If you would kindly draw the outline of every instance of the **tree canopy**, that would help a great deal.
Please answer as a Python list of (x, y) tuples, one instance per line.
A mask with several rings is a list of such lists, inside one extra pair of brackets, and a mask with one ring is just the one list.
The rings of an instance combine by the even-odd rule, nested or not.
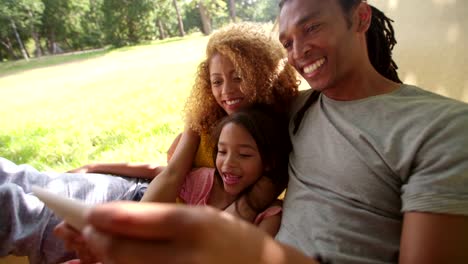
[(141, 42), (177, 36), (183, 36), (187, 33), (200, 32), (207, 35), (213, 30), (233, 21), (249, 21), (266, 22), (273, 21), (277, 14), (278, 0), (125, 0), (0, 0), (0, 61), (21, 59), (65, 52), (98, 48), (111, 45), (116, 47), (136, 44)]

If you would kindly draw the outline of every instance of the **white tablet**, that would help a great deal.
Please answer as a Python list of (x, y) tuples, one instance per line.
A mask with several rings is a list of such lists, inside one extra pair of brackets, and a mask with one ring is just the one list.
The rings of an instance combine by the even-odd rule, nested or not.
[(60, 217), (73, 227), (78, 230), (82, 230), (86, 224), (85, 217), (86, 212), (90, 209), (91, 205), (87, 205), (83, 202), (58, 195), (40, 187), (36, 186), (32, 186), (31, 188), (35, 196), (36, 196), (47, 205), (47, 207), (53, 210), (56, 215)]

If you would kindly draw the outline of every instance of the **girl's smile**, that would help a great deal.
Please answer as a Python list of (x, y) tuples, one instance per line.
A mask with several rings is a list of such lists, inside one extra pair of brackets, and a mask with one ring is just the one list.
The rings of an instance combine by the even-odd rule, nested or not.
[(224, 190), (231, 195), (237, 195), (240, 193), (252, 184), (262, 175), (263, 167), (261, 156), (256, 143), (254, 139), (246, 129), (241, 125), (232, 122), (225, 125), (222, 129), (219, 137), (218, 146), (218, 150), (216, 158), (216, 166), (224, 184)]

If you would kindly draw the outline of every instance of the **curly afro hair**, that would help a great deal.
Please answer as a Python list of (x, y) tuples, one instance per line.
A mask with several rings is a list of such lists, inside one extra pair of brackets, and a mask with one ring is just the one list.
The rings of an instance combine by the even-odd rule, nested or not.
[(231, 61), (242, 80), (241, 90), (251, 104), (258, 103), (269, 105), (278, 111), (287, 112), (292, 99), (297, 95), (299, 83), (295, 70), (286, 62), (284, 50), (276, 37), (266, 31), (263, 26), (259, 24), (243, 22), (228, 25), (212, 34), (206, 47), (206, 57), (198, 67), (195, 83), (185, 105), (185, 115), (187, 125), (196, 132), (210, 134), (210, 132), (227, 113), (217, 103), (212, 93), (209, 70), (209, 64), (211, 59), (216, 53), (226, 57)]

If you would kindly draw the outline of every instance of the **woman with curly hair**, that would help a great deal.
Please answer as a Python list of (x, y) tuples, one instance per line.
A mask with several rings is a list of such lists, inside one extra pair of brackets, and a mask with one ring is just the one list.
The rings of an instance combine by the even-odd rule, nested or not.
[[(285, 54), (281, 44), (260, 25), (251, 23), (230, 24), (216, 32), (210, 37), (206, 50), (206, 57), (199, 65), (195, 83), (185, 105), (186, 123), (186, 128), (180, 139), (176, 139), (173, 145), (177, 145), (173, 155), (167, 167), (154, 179), (143, 197), (142, 201), (172, 202), (176, 199), (179, 188), (185, 176), (192, 167), (214, 167), (210, 155), (213, 145), (208, 132), (218, 123), (221, 118), (247, 106), (257, 103), (269, 105), (279, 112), (286, 113), (292, 100), (297, 95), (298, 89), (298, 81), (295, 71), (284, 59)], [(256, 202), (252, 201), (245, 201), (251, 204)]]
[[(199, 66), (195, 83), (185, 106), (186, 120), (186, 128), (181, 137), (176, 139), (168, 153), (169, 161), (167, 167), (144, 164), (113, 163), (109, 164), (89, 164), (68, 173), (42, 173), (27, 165), (17, 165), (0, 157), (0, 201), (9, 207), (0, 212), (0, 256), (11, 254), (29, 257), (30, 263), (57, 263), (74, 257), (74, 253), (66, 250), (63, 243), (53, 236), (53, 229), (61, 220), (50, 211), (31, 192), (31, 185), (38, 185), (64, 196), (82, 200), (90, 204), (116, 200), (175, 202), (186, 176), (193, 167), (214, 167), (212, 156), (214, 145), (210, 132), (223, 118), (249, 106), (259, 103), (275, 109), (275, 113), (285, 114), (293, 97), (297, 95), (298, 83), (294, 69), (284, 61), (285, 54), (276, 38), (271, 36), (260, 25), (244, 23), (230, 25), (213, 34), (208, 43), (205, 60)], [(240, 206), (240, 213), (252, 208), (254, 212), (240, 216), (252, 222), (259, 212), (263, 211), (265, 207), (259, 208), (256, 204), (265, 204), (261, 200), (266, 198), (244, 195), (229, 210), (235, 214)], [(276, 194), (284, 189), (285, 182), (273, 182), (267, 177), (262, 177), (253, 185), (253, 189), (260, 185), (274, 188)], [(66, 225), (61, 224), (58, 233), (70, 231)], [(149, 184), (148, 179), (155, 179)]]

